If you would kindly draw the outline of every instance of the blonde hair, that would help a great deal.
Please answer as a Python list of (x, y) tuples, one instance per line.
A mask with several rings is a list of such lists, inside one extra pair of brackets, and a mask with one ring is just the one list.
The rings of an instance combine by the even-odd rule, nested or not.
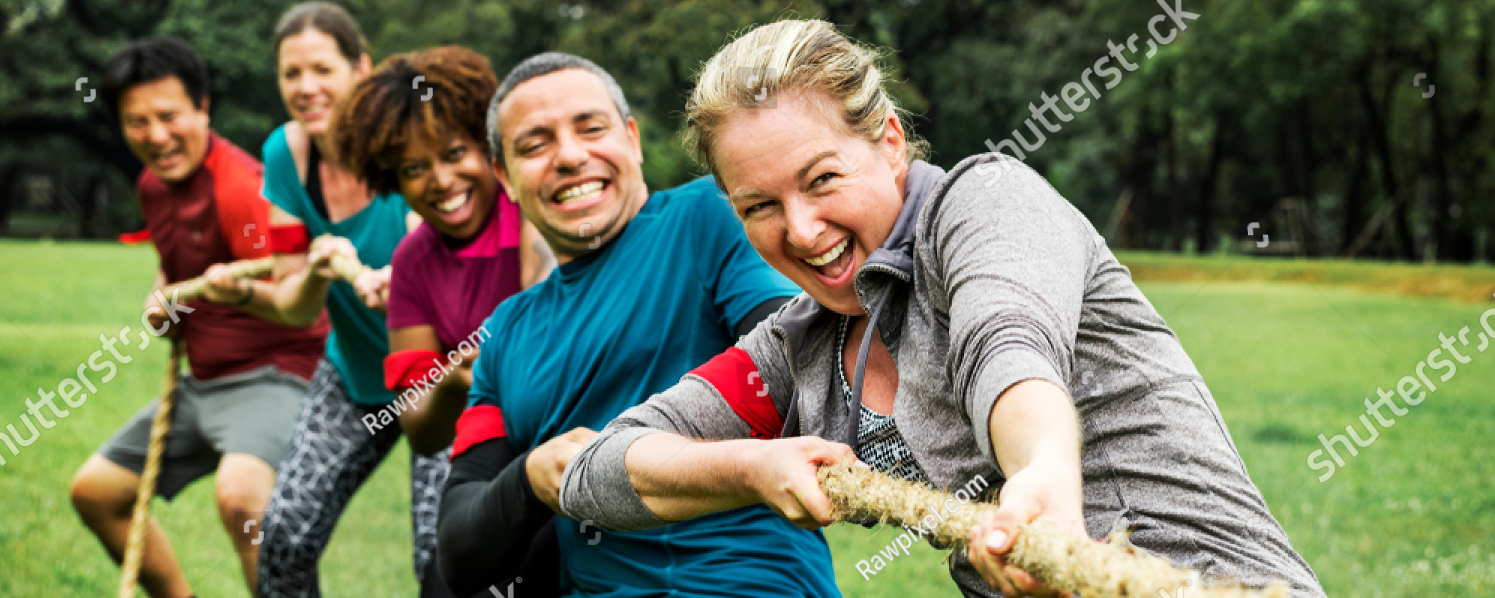
[(836, 31), (832, 24), (819, 20), (787, 20), (757, 27), (726, 45), (705, 64), (686, 107), (687, 125), (682, 134), (685, 147), (692, 157), (713, 174), (718, 174), (711, 150), (720, 129), (733, 114), (742, 109), (773, 109), (764, 103), (786, 94), (800, 92), (821, 105), (826, 115), (837, 115), (847, 133), (872, 143), (881, 137), (889, 113), (899, 116), (907, 139), (907, 162), (926, 157), (928, 143), (914, 135), (904, 113), (887, 93), (877, 51), (854, 42)]

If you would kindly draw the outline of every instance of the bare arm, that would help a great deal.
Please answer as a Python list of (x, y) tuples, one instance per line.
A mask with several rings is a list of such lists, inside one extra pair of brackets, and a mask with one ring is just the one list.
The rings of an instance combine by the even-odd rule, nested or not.
[[(408, 437), (412, 449), (423, 456), (430, 456), (451, 445), (455, 437), (455, 425), (467, 405), (467, 395), (471, 382), (471, 367), (477, 356), (465, 359), (459, 354), (458, 358), (463, 360), (427, 394), (418, 398), (411, 407), (399, 415), (400, 426)], [(408, 350), (426, 350), (442, 352), (443, 348), (433, 326), (421, 325), (389, 330), (391, 353)]]
[(1015, 384), (1002, 393), (993, 407), (988, 421), (995, 455), (999, 467), (1010, 476), (1036, 464), (1054, 467), (1055, 483), (1063, 483), (1079, 497), (1080, 479), (1080, 439), (1077, 413), (1066, 391), (1044, 379), (1029, 379)]
[[(308, 326), (314, 323), (321, 312), (334, 276), (326, 268), (327, 259), (331, 254), (331, 248), (311, 256), (307, 253), (277, 254), (273, 274), (273, 281), (264, 288), (269, 302), (266, 308), (267, 314), (273, 313), (275, 317), (267, 319), (294, 326)], [(290, 226), (303, 224), (300, 220), (276, 206), (271, 207), (271, 222), (273, 226)], [(257, 295), (262, 289), (256, 288)]]
[(773, 440), (734, 440), (715, 442), (693, 441), (677, 435), (660, 433), (641, 437), (630, 446), (625, 461), (629, 478), (645, 505), (659, 518), (668, 521), (679, 521), (706, 514), (763, 502), (800, 527), (814, 529), (831, 523), (829, 500), (819, 488), (816, 476), (817, 466), (852, 458), (851, 447), (814, 437), (801, 437)]
[(227, 264), (214, 264), (203, 274), (206, 281), (203, 298), (217, 304), (233, 306), (249, 314), (266, 321), (283, 325), (294, 325), (284, 319), (275, 304), (276, 283), (272, 281), (234, 278)]

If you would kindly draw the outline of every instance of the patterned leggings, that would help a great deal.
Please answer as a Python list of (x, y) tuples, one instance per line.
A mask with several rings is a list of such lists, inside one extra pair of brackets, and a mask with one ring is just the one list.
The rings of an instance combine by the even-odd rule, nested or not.
[[(307, 396), (279, 468), (276, 484), (263, 519), (257, 594), (263, 598), (315, 598), (321, 596), (317, 565), (339, 519), (354, 493), (388, 454), (402, 435), (397, 421), (372, 434), (359, 418), (378, 409), (356, 405), (347, 398), (338, 371), (326, 360), (320, 363), (308, 389)], [(411, 474), (414, 569), (422, 585), (422, 595), (449, 595), (438, 575), (426, 575), (436, 548), (439, 498), (450, 469), (450, 447), (432, 458), (422, 457), (412, 452)]]

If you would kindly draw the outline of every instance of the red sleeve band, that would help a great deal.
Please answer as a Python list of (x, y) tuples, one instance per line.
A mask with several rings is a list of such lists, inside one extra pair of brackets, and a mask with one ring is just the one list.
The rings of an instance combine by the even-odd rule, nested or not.
[(394, 391), (400, 388), (413, 388), (423, 385), (417, 383), (421, 381), (428, 386), (436, 382), (428, 377), (432, 368), (443, 369), (442, 354), (436, 351), (426, 350), (406, 350), (391, 353), (384, 360), (384, 382), (387, 389)]
[(504, 424), (500, 409), (496, 406), (490, 405), (476, 405), (465, 410), (456, 423), (456, 436), (453, 445), (451, 458), (455, 458), (473, 446), (485, 441), (506, 436)]
[(309, 231), (303, 223), (295, 225), (275, 225), (270, 228), (269, 240), (271, 252), (279, 254), (294, 254), (307, 252), (310, 242)]
[(783, 417), (774, 404), (760, 373), (749, 355), (740, 348), (732, 347), (689, 373), (700, 377), (717, 389), (732, 409), (751, 429), (751, 437), (761, 439), (773, 439), (778, 437), (783, 427)]

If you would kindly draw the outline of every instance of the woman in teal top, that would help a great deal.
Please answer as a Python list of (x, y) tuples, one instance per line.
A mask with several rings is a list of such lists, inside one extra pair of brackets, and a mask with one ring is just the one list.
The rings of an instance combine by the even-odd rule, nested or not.
[[(268, 241), (276, 255), (275, 306), (287, 321), (312, 323), (325, 304), (333, 329), (277, 474), (276, 485), (263, 520), (257, 588), (259, 596), (320, 596), (317, 564), (348, 501), (402, 436), (397, 422), (375, 430), (364, 422), (385, 419), (395, 397), (383, 384), (383, 361), (390, 349), (383, 310), (388, 291), (391, 255), (415, 219), (403, 197), (397, 194), (375, 194), (351, 172), (323, 158), (335, 105), (372, 69), (357, 23), (341, 7), (314, 1), (294, 7), (283, 16), (274, 34), (279, 87), (292, 120), (275, 131), (263, 146), (265, 195), (273, 204)], [(424, 596), (450, 596), (433, 565), (439, 497), (450, 468), (449, 450), (428, 458), (411, 453), (414, 568)], [(328, 264), (337, 254), (371, 267), (352, 284), (336, 279)]]

